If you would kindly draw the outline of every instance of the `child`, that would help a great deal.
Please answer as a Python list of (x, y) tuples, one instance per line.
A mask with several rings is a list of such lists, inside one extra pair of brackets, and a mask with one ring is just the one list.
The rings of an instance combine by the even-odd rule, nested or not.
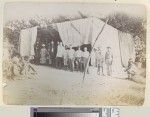
[(130, 80), (135, 74), (135, 67), (134, 63), (131, 58), (130, 58), (128, 62), (128, 66), (125, 70), (126, 73), (127, 71), (128, 77)]

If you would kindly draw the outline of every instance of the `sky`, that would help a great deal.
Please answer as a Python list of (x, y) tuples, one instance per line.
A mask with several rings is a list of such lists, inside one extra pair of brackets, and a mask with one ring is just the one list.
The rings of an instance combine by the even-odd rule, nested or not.
[(91, 16), (102, 17), (104, 17), (111, 13), (116, 12), (123, 12), (129, 15), (143, 17), (147, 16), (146, 15), (146, 7), (142, 6), (144, 5), (132, 4), (101, 4), (83, 3), (73, 3), (75, 4), (67, 3), (57, 3), (59, 4), (53, 3), (44, 3), (20, 2), (13, 2), (11, 3), (6, 3), (4, 9), (4, 23), (5, 23), (12, 20), (20, 20), (22, 19), (27, 20), (34, 17), (38, 16), (50, 18), (56, 17), (60, 15), (65, 15), (70, 16), (79, 15), (78, 12), (79, 11), (83, 13), (87, 14)]

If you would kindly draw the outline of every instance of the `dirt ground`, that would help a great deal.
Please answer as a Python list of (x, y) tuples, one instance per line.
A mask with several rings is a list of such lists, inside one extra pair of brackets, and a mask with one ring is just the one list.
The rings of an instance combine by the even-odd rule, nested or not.
[[(145, 78), (144, 78), (138, 74), (133, 80), (114, 78), (106, 76), (101, 77), (103, 76), (94, 75), (96, 76), (90, 75), (86, 75), (86, 77), (83, 84), (82, 79), (82, 74), (78, 72), (72, 72), (61, 70), (54, 69), (47, 66), (36, 66), (38, 71), (39, 77), (37, 78), (33, 78), (29, 79), (24, 77), (25, 76), (16, 76), (14, 80), (9, 80), (5, 79), (4, 81), (7, 85), (3, 88), (3, 100), (5, 104), (14, 105), (64, 105), (69, 106), (84, 105), (82, 106), (91, 105), (107, 106), (124, 105), (128, 105), (132, 106), (136, 105), (140, 106), (144, 103), (145, 85)], [(144, 71), (140, 70), (142, 74)]]

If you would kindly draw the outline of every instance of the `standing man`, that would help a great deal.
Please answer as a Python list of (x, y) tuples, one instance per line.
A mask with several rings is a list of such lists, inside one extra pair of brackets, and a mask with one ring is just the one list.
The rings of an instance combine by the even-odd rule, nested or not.
[(48, 43), (48, 48), (47, 46), (48, 54), (48, 64), (51, 65), (51, 56), (50, 55), (51, 45), (52, 44)]
[(56, 51), (55, 52), (56, 48), (54, 44), (54, 43), (53, 39), (51, 42), (50, 49), (50, 53), (51, 65), (53, 67), (55, 67), (55, 61), (56, 55), (55, 53)]
[(77, 71), (82, 71), (82, 65), (81, 61), (82, 55), (83, 52), (81, 50), (79, 46), (78, 49), (75, 53), (75, 58), (77, 69)]
[(112, 75), (112, 65), (113, 59), (113, 55), (111, 51), (111, 47), (107, 47), (107, 50), (105, 56), (105, 61), (107, 69), (107, 75), (110, 76)]
[(60, 43), (59, 41), (57, 49), (56, 62), (56, 67), (60, 69), (62, 68), (63, 64), (63, 58), (64, 48), (61, 41)]
[(65, 48), (63, 55), (64, 65), (64, 69), (67, 70), (68, 70), (68, 58), (69, 60), (68, 49), (66, 45)]
[(40, 62), (40, 46), (38, 41), (37, 41), (34, 46), (34, 53), (35, 51), (34, 62), (35, 64), (39, 64)]
[(104, 59), (102, 55), (101, 50), (99, 50), (97, 54), (97, 66), (96, 64), (97, 68), (97, 74), (99, 75), (101, 75), (99, 74), (104, 75), (103, 72), (103, 65)]
[[(87, 50), (87, 47), (84, 47), (83, 57), (83, 61), (84, 71), (86, 70), (86, 67), (89, 67), (87, 65), (88, 61), (89, 53)], [(89, 74), (89, 69), (87, 69), (87, 74), (88, 72)]]
[(73, 72), (74, 71), (74, 67), (75, 55), (75, 51), (70, 45), (70, 49), (68, 54), (69, 56), (69, 61), (68, 59), (69, 65), (69, 69)]

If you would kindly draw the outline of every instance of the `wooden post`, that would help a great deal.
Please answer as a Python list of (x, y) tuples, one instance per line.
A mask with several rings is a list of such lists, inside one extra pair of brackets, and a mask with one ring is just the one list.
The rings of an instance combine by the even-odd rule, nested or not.
[[(101, 30), (97, 36), (92, 46), (91, 52), (92, 52), (95, 45), (97, 41), (99, 36), (100, 36), (104, 29), (109, 19), (107, 19), (105, 23), (101, 29)], [(91, 57), (91, 53), (90, 52), (88, 59), (85, 70), (84, 71), (82, 83), (84, 83), (85, 76), (87, 72), (89, 66), (89, 62)]]

